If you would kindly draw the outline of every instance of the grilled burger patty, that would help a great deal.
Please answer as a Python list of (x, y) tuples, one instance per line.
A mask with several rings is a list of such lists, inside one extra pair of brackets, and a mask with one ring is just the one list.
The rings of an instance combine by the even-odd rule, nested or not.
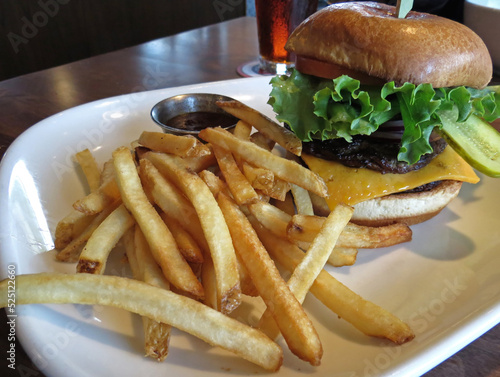
[(402, 174), (421, 169), (429, 163), (432, 159), (443, 151), (447, 144), (443, 139), (437, 139), (430, 142), (433, 149), (432, 153), (423, 155), (417, 163), (410, 165), (405, 162), (398, 161), (397, 157), (400, 147), (400, 143), (388, 140), (376, 139), (372, 137), (362, 136), (354, 136), (351, 143), (347, 142), (342, 138), (319, 141), (303, 142), (303, 152), (327, 160), (339, 162), (346, 166), (354, 168), (366, 168), (377, 171), (383, 174), (387, 173)]

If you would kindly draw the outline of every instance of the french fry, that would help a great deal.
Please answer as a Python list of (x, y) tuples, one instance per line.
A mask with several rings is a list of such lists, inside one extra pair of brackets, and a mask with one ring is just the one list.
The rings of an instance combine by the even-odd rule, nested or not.
[[(128, 261), (135, 279), (165, 289), (169, 289), (169, 284), (166, 280), (161, 270), (150, 253), (147, 243), (139, 227), (135, 226), (127, 231), (123, 237)], [(142, 315), (144, 335), (144, 345), (145, 355), (162, 362), (168, 356), (171, 326), (151, 319)]]
[(108, 256), (111, 251), (129, 228), (135, 223), (134, 219), (127, 210), (123, 204), (122, 204), (106, 217), (106, 219), (97, 227), (88, 240), (80, 255), (76, 269), (78, 273), (102, 274), (104, 272)]
[(259, 198), (256, 192), (250, 183), (239, 169), (237, 164), (231, 152), (217, 146), (213, 146), (213, 150), (217, 160), (220, 169), (231, 192), (233, 197), (239, 205), (247, 205), (255, 202), (259, 200)]
[(274, 263), (261, 243), (247, 218), (231, 200), (221, 192), (218, 196), (218, 203), (222, 210), (227, 223), (233, 224), (230, 228), (231, 235), (237, 251), (251, 276), (257, 290), (269, 309), (291, 351), (301, 359), (307, 361), (313, 365), (319, 365), (322, 357), (322, 346), (317, 333), (312, 323), (282, 278)]
[(327, 196), (327, 190), (325, 182), (317, 175), (310, 170), (293, 161), (288, 160), (265, 150), (248, 141), (240, 140), (227, 131), (219, 127), (214, 128), (207, 128), (201, 131), (199, 135), (202, 139), (210, 143), (231, 151), (232, 153), (257, 166), (269, 169), (279, 178), (302, 187), (323, 197)]
[(168, 281), (179, 289), (189, 293), (196, 297), (203, 297), (203, 287), (197, 279), (190, 267), (180, 253), (172, 235), (159, 215), (149, 201), (144, 191), (133, 159), (130, 150), (124, 147), (120, 147), (113, 152), (113, 159), (118, 183), (123, 201), (126, 207), (133, 215), (148, 241), (152, 253), (155, 259), (160, 266)]
[(137, 260), (137, 256), (135, 248), (135, 231), (136, 227), (135, 225), (126, 231), (123, 237), (123, 243), (128, 263), (132, 273), (133, 278), (137, 280), (143, 281), (143, 276), (142, 272), (139, 268), (139, 265)]
[(100, 190), (107, 196), (113, 198), (120, 198), (120, 192), (116, 181), (116, 177), (113, 163), (112, 158), (103, 164), (103, 168), (101, 174), (101, 179)]
[(328, 216), (330, 212), (330, 208), (329, 208), (325, 198), (319, 196), (313, 193), (309, 193), (312, 203), (313, 204), (314, 214), (320, 216), (324, 216), (324, 217)]
[(184, 229), (189, 232), (203, 250), (208, 250), (209, 248), (205, 238), (203, 232), (197, 213), (192, 205), (175, 185), (166, 179), (148, 159), (144, 158), (140, 160), (140, 172), (141, 178), (145, 187), (150, 193), (155, 203), (160, 207), (163, 212), (167, 213), (181, 223)]
[(289, 223), (292, 218), (293, 217), (271, 204), (261, 201), (248, 206), (248, 208), (251, 214), (265, 227), (270, 230), (275, 234), (283, 238), (287, 239), (287, 228)]
[(223, 313), (229, 313), (241, 303), (241, 292), (235, 252), (227, 224), (215, 199), (210, 190), (201, 178), (187, 169), (180, 159), (174, 156), (152, 152), (145, 155), (146, 158), (150, 159), (162, 174), (169, 177), (184, 193), (191, 202), (196, 211), (207, 242), (215, 269), (220, 309)]
[[(340, 317), (348, 322), (365, 334), (370, 336), (388, 339), (397, 344), (402, 344), (413, 339), (415, 335), (409, 326), (401, 320), (386, 310), (360, 296), (341, 283), (326, 271), (322, 270), (309, 290), (326, 306)], [(255, 220), (253, 225), (265, 247), (276, 261), (289, 271), (293, 271), (304, 257), (304, 253), (299, 248), (283, 238), (277, 237)]]
[(62, 249), (58, 253), (56, 256), (56, 259), (63, 262), (77, 262), (83, 246), (88, 240), (97, 227), (106, 219), (108, 215), (112, 212), (121, 204), (121, 200), (118, 200), (113, 203), (109, 205), (102, 211), (98, 215), (94, 216), (92, 220), (85, 229), (81, 233)]
[(279, 200), (273, 199), (271, 202), (272, 205), (276, 207), (290, 216), (292, 216), (296, 214), (295, 204), (294, 204), (292, 195), (289, 191), (286, 195), (284, 200)]
[[(151, 253), (149, 246), (140, 227), (135, 226), (134, 238), (135, 254), (142, 281), (165, 290), (170, 290), (170, 285)], [(165, 323), (159, 322), (143, 316), (143, 325), (145, 337), (145, 350), (146, 356), (152, 357), (162, 362), (168, 355), (171, 326)]]
[(205, 297), (203, 302), (208, 306), (216, 310), (219, 310), (220, 306), (218, 295), (218, 290), (217, 279), (215, 270), (214, 265), (210, 253), (206, 252), (204, 256), (204, 262), (201, 267), (201, 280), (204, 287), (205, 293)]
[[(201, 303), (184, 296), (135, 280), (114, 276), (83, 274), (68, 275), (55, 273), (43, 273), (37, 274), (16, 276), (16, 305), (44, 303), (62, 304), (66, 303), (110, 306), (126, 310), (172, 326), (193, 335), (210, 344), (227, 350), (270, 371), (277, 371), (282, 364), (283, 354), (282, 349), (267, 337), (262, 332), (218, 312)], [(0, 307), (7, 307), (8, 278), (0, 282)]]
[(208, 155), (211, 153), (210, 149), (193, 136), (181, 136), (160, 132), (143, 131), (138, 140), (140, 144), (154, 151), (177, 155), (183, 157), (200, 157)]
[(260, 132), (254, 132), (250, 137), (250, 141), (255, 144), (264, 149), (268, 151), (272, 151), (276, 144), (273, 140), (271, 140), (265, 136), (265, 135)]
[(207, 145), (211, 152), (209, 155), (198, 157), (189, 157), (183, 158), (184, 162), (189, 169), (194, 172), (199, 172), (214, 166), (218, 163), (217, 162), (210, 145)]
[(199, 246), (195, 240), (188, 231), (184, 229), (182, 225), (177, 220), (167, 213), (163, 212), (164, 213), (159, 214), (166, 224), (172, 234), (181, 253), (184, 257), (189, 263), (203, 263), (203, 254)]
[[(338, 205), (327, 218), (322, 227), (309, 248), (300, 262), (294, 270), (287, 284), (291, 291), (300, 303), (302, 304), (310, 288), (325, 265), (330, 256), (335, 245), (343, 229), (347, 224), (352, 216), (353, 208), (345, 205)], [(279, 329), (272, 317), (269, 308), (262, 316), (258, 326), (267, 335), (274, 340), (279, 334)]]
[[(215, 198), (222, 192), (230, 198), (231, 194), (226, 184), (218, 177), (208, 170), (206, 170), (199, 173), (200, 176), (205, 182), (210, 189)], [(240, 286), (242, 293), (251, 296), (256, 296), (258, 294), (249, 274), (237, 253), (236, 252), (236, 257), (238, 268), (238, 272), (240, 279)], [(209, 272), (206, 272), (207, 276), (205, 280), (210, 287), (212, 279), (213, 263), (212, 266), (207, 266), (206, 269)], [(215, 308), (214, 306), (210, 306)]]
[[(401, 243), (410, 241), (412, 236), (412, 231), (408, 226), (398, 223), (386, 226), (376, 227), (361, 226), (350, 222), (345, 228), (344, 231), (339, 239), (338, 246), (346, 248), (379, 248), (391, 246)], [(316, 216), (294, 215), (287, 227), (287, 233), (290, 240), (306, 243), (311, 242), (321, 227), (326, 218)]]
[(240, 278), (241, 291), (246, 295), (255, 297), (259, 295), (259, 294), (246, 267), (239, 254), (237, 252), (238, 270)]
[(274, 174), (270, 170), (262, 168), (255, 167), (250, 164), (246, 162), (242, 162), (242, 167), (243, 173), (252, 186), (256, 189), (265, 190), (272, 190), (274, 183)]
[(91, 192), (97, 190), (100, 185), (100, 171), (94, 158), (90, 151), (86, 149), (75, 154), (75, 158), (80, 166), (86, 178), (87, 183)]
[(227, 184), (210, 170), (204, 170), (198, 174), (202, 180), (206, 183), (215, 198), (219, 192), (223, 191), (226, 195), (230, 196), (232, 195)]
[(217, 105), (229, 113), (250, 124), (260, 132), (287, 150), (296, 155), (300, 156), (302, 149), (302, 141), (291, 131), (281, 126), (280, 125), (256, 110), (238, 101), (234, 100), (235, 101), (221, 101), (217, 102)]
[(233, 135), (234, 135), (240, 139), (244, 140), (248, 140), (250, 137), (252, 130), (253, 126), (248, 123), (242, 120), (239, 120), (236, 124), (236, 125), (233, 131)]
[(310, 215), (314, 215), (313, 207), (311, 199), (308, 192), (304, 189), (294, 184), (291, 184), (291, 190), (296, 208), (297, 214)]
[(56, 249), (60, 250), (67, 246), (72, 240), (79, 236), (92, 221), (96, 215), (87, 215), (72, 208), (71, 212), (58, 222), (55, 230), (54, 237), (54, 243)]
[(272, 198), (280, 201), (284, 201), (286, 198), (287, 193), (289, 192), (291, 188), (291, 184), (285, 180), (277, 178), (275, 178), (272, 187), (260, 190), (262, 193)]
[[(87, 215), (93, 215), (100, 212), (108, 205), (115, 200), (120, 198), (120, 194), (114, 175), (114, 170), (106, 171), (105, 178), (97, 189), (86, 196), (78, 200), (73, 204), (73, 208)], [(110, 169), (108, 164), (108, 170)]]
[(354, 248), (335, 247), (332, 252), (328, 259), (328, 263), (334, 267), (340, 267), (353, 265), (356, 261), (358, 250)]
[[(198, 217), (194, 208), (189, 201), (175, 185), (163, 176), (149, 159), (145, 158), (140, 160), (140, 175), (144, 185), (149, 189), (156, 204), (166, 213), (180, 221), (183, 226), (187, 226), (197, 222)], [(200, 228), (196, 230), (202, 230)]]
[(101, 186), (106, 182), (111, 180), (115, 178), (115, 172), (112, 159), (108, 159), (103, 165), (103, 166), (100, 177), (100, 184)]
[(108, 205), (113, 201), (113, 198), (107, 196), (99, 189), (92, 192), (83, 198), (79, 199), (73, 204), (73, 208), (81, 212), (86, 215), (94, 215), (100, 212)]

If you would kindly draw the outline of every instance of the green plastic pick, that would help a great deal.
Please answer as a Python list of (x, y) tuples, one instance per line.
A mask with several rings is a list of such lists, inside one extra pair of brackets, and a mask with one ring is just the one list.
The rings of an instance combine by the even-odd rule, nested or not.
[(412, 8), (413, 4), (413, 0), (398, 0), (397, 2), (396, 9), (396, 13), (398, 18), (405, 18)]

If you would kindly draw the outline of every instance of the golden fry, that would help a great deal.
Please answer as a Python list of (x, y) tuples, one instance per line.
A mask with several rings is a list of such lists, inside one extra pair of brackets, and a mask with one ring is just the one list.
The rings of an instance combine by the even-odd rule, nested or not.
[(279, 201), (284, 201), (286, 198), (287, 193), (289, 192), (291, 188), (291, 184), (288, 182), (282, 179), (275, 178), (272, 187), (259, 190), (263, 193), (263, 194), (271, 198), (275, 199)]
[(106, 219), (108, 215), (112, 212), (121, 204), (121, 200), (118, 200), (113, 203), (109, 205), (102, 211), (92, 219), (90, 223), (81, 233), (62, 249), (60, 250), (56, 256), (57, 260), (65, 262), (77, 262), (83, 246), (87, 241), (98, 226)]
[(73, 208), (87, 215), (93, 215), (100, 212), (113, 201), (120, 198), (120, 193), (114, 175), (114, 169), (109, 172), (106, 172), (105, 179), (96, 190), (84, 197), (78, 200), (73, 204)]
[[(287, 285), (300, 303), (304, 301), (307, 293), (319, 274), (323, 269), (343, 229), (347, 224), (352, 216), (353, 208), (348, 206), (339, 205), (331, 213), (325, 221), (322, 227), (309, 248), (300, 262), (293, 271), (292, 275), (288, 281)], [(268, 309), (263, 315), (259, 324), (259, 328), (263, 330), (271, 339), (275, 339), (280, 332)]]
[(55, 230), (54, 239), (55, 248), (60, 250), (67, 246), (72, 240), (79, 236), (92, 221), (96, 215), (87, 215), (72, 208), (71, 212), (58, 222)]
[(104, 273), (105, 268), (108, 256), (111, 251), (129, 228), (135, 223), (134, 219), (127, 210), (123, 204), (122, 204), (106, 217), (106, 219), (97, 227), (88, 240), (80, 255), (76, 269), (77, 273), (83, 273), (100, 274)]
[[(167, 213), (181, 223), (184, 229), (187, 230), (197, 243), (203, 250), (209, 250), (208, 245), (204, 236), (202, 228), (195, 209), (189, 201), (174, 184), (167, 180), (149, 160), (144, 158), (140, 160), (140, 175), (145, 187), (148, 189), (156, 205), (160, 207), (163, 212)], [(154, 158), (154, 156), (149, 157)]]
[(217, 128), (207, 128), (201, 131), (199, 135), (203, 140), (209, 142), (213, 145), (217, 145), (225, 149), (229, 150), (234, 154), (251, 163), (256, 166), (266, 168), (274, 172), (275, 176), (304, 188), (323, 197), (327, 196), (327, 190), (325, 182), (317, 175), (310, 170), (297, 163), (278, 156), (259, 147), (251, 142), (238, 139), (227, 131), (217, 126)]
[(309, 193), (313, 206), (315, 216), (316, 215), (325, 217), (329, 215), (330, 211), (330, 209), (325, 199), (325, 198), (319, 196), (313, 193)]
[(300, 156), (302, 149), (302, 141), (291, 131), (281, 126), (263, 114), (237, 100), (232, 101), (220, 101), (216, 104), (227, 112), (252, 125), (269, 139), (273, 140), (287, 150), (296, 155)]
[(260, 132), (254, 132), (250, 137), (250, 141), (255, 144), (264, 149), (268, 151), (272, 151), (276, 144), (273, 140), (271, 140), (265, 136), (265, 135)]
[(287, 214), (291, 217), (292, 216), (296, 214), (295, 203), (294, 205), (293, 198), (291, 192), (288, 192), (286, 195), (284, 200), (280, 200), (272, 199), (271, 204)]
[(215, 199), (210, 190), (200, 177), (186, 168), (181, 159), (170, 155), (155, 153), (149, 153), (144, 156), (151, 160), (156, 167), (179, 187), (191, 202), (196, 211), (207, 242), (215, 269), (217, 279), (220, 310), (225, 313), (232, 312), (241, 302), (241, 292), (235, 252), (227, 224)]
[(87, 181), (89, 187), (91, 192), (97, 190), (100, 185), (100, 177), (101, 173), (93, 156), (89, 150), (86, 149), (75, 154), (75, 158), (82, 169)]
[(232, 196), (229, 188), (226, 183), (211, 171), (209, 170), (204, 170), (198, 174), (208, 187), (214, 196), (215, 198), (219, 192), (223, 191), (227, 196)]
[[(341, 283), (326, 271), (322, 270), (309, 290), (312, 294), (341, 318), (347, 321), (366, 335), (388, 339), (397, 344), (402, 344), (413, 339), (415, 335), (409, 326), (391, 313), (371, 302), (364, 299)], [(299, 248), (283, 238), (277, 237), (257, 222), (252, 223), (261, 240), (274, 259), (287, 270), (293, 271), (303, 258), (304, 254)]]
[(197, 279), (190, 267), (180, 253), (172, 235), (159, 215), (149, 201), (144, 191), (132, 156), (128, 148), (122, 147), (113, 152), (113, 159), (121, 195), (124, 203), (127, 208), (133, 215), (148, 241), (152, 253), (155, 259), (160, 266), (168, 281), (176, 287), (197, 297), (203, 297), (203, 287)]
[(233, 135), (234, 135), (240, 139), (244, 140), (248, 140), (250, 137), (252, 130), (253, 126), (248, 123), (242, 120), (239, 120), (236, 125), (233, 131)]
[(251, 214), (265, 227), (271, 231), (278, 236), (287, 239), (287, 228), (289, 223), (292, 218), (293, 217), (278, 208), (266, 202), (261, 201), (248, 206), (248, 207)]
[[(61, 304), (65, 303), (112, 306), (145, 316), (191, 334), (210, 344), (227, 350), (270, 371), (277, 371), (282, 364), (283, 354), (282, 349), (267, 337), (262, 332), (218, 312), (201, 303), (187, 297), (136, 280), (113, 276), (85, 274), (76, 274), (70, 275), (54, 273), (37, 274), (16, 276), (16, 304), (52, 303)], [(0, 284), (0, 307), (7, 307), (8, 280), (4, 279)]]
[[(361, 226), (349, 222), (338, 241), (338, 247), (351, 248), (379, 248), (391, 246), (401, 243), (410, 241), (412, 236), (412, 231), (408, 226), (399, 223), (386, 226), (376, 227)], [(297, 215), (293, 216), (287, 229), (287, 233), (290, 240), (303, 242), (307, 243), (312, 241), (326, 219), (324, 217), (314, 216)]]
[[(136, 226), (127, 231), (123, 238), (125, 246), (126, 253), (133, 275), (136, 280), (144, 281), (149, 284), (165, 289), (169, 289), (169, 284), (166, 280), (161, 270), (150, 253), (147, 243), (138, 226)], [(145, 355), (162, 362), (168, 356), (171, 326), (151, 319), (142, 315), (144, 338), (144, 345)], [(147, 250), (138, 250), (142, 248)], [(155, 271), (152, 274), (151, 270)]]
[(177, 155), (183, 157), (200, 157), (208, 155), (211, 153), (210, 149), (193, 136), (181, 136), (160, 132), (143, 131), (140, 136), (138, 142), (142, 145), (154, 151)]
[(256, 189), (265, 190), (271, 190), (274, 185), (274, 173), (267, 169), (255, 167), (250, 164), (244, 161), (242, 164), (243, 173), (252, 186)]
[(164, 213), (159, 214), (166, 224), (173, 236), (180, 251), (186, 260), (190, 263), (203, 263), (203, 254), (198, 244), (191, 235), (177, 220), (167, 213), (163, 212)]
[(232, 224), (230, 229), (235, 247), (254, 283), (257, 290), (269, 309), (291, 351), (303, 360), (307, 361), (313, 365), (319, 365), (322, 357), (322, 346), (315, 328), (300, 304), (292, 293), (280, 274), (265, 248), (264, 248), (247, 218), (231, 200), (221, 192), (218, 196), (218, 202), (228, 223)]
[(358, 250), (355, 248), (335, 247), (332, 252), (328, 260), (328, 264), (334, 267), (338, 267), (347, 266), (353, 265), (356, 261)]
[(314, 215), (313, 207), (311, 199), (308, 192), (304, 189), (292, 183), (291, 188), (291, 192), (293, 196), (294, 201), (297, 213), (305, 215)]
[(233, 197), (239, 205), (247, 205), (255, 202), (259, 200), (259, 198), (256, 192), (250, 183), (239, 169), (231, 152), (214, 145), (213, 150), (215, 155), (220, 169), (231, 192)]

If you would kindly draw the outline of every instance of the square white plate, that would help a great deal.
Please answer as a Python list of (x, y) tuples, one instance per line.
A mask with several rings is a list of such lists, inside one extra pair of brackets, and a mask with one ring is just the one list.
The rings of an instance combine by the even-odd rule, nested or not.
[[(500, 203), (498, 196), (500, 181), (481, 176), (481, 181), (476, 185), (465, 184), (458, 198), (434, 219), (413, 227), (413, 240), (403, 245), (377, 250), (360, 250), (355, 266), (328, 270), (343, 283), (364, 297), (391, 311), (408, 323), (416, 333), (416, 339), (402, 346), (395, 346), (385, 341), (365, 336), (324, 307), (312, 296), (306, 299), (305, 305), (323, 341), (324, 355), (321, 367), (314, 368), (285, 351), (284, 364), (278, 374), (288, 376), (307, 375), (348, 377), (381, 375), (402, 376), (420, 375), (448, 357), (495, 325), (500, 321)], [(73, 273), (76, 265), (56, 262), (54, 258), (52, 236), (55, 225), (69, 210), (73, 201), (84, 195), (85, 189), (71, 156), (77, 151), (89, 147), (100, 164), (109, 159), (114, 148), (128, 144), (144, 130), (159, 130), (149, 117), (150, 108), (159, 100), (173, 95), (191, 92), (212, 92), (231, 96), (273, 117), (272, 108), (266, 104), (270, 90), (269, 77), (241, 79), (137, 93), (101, 100), (65, 111), (39, 122), (16, 139), (5, 155), (0, 166), (0, 272), (5, 279), (8, 265), (15, 265), (17, 274), (53, 271)], [(268, 374), (258, 367), (178, 331), (173, 331), (170, 354), (165, 362), (159, 363), (143, 357), (141, 323), (139, 317), (123, 311), (105, 307), (73, 305), (31, 305), (18, 308), (17, 335), (32, 360), (48, 376), (163, 376), (203, 377), (217, 375)], [(129, 276), (129, 270), (120, 253), (114, 253), (106, 273)], [(233, 315), (252, 324), (260, 313), (244, 311), (247, 304)]]

